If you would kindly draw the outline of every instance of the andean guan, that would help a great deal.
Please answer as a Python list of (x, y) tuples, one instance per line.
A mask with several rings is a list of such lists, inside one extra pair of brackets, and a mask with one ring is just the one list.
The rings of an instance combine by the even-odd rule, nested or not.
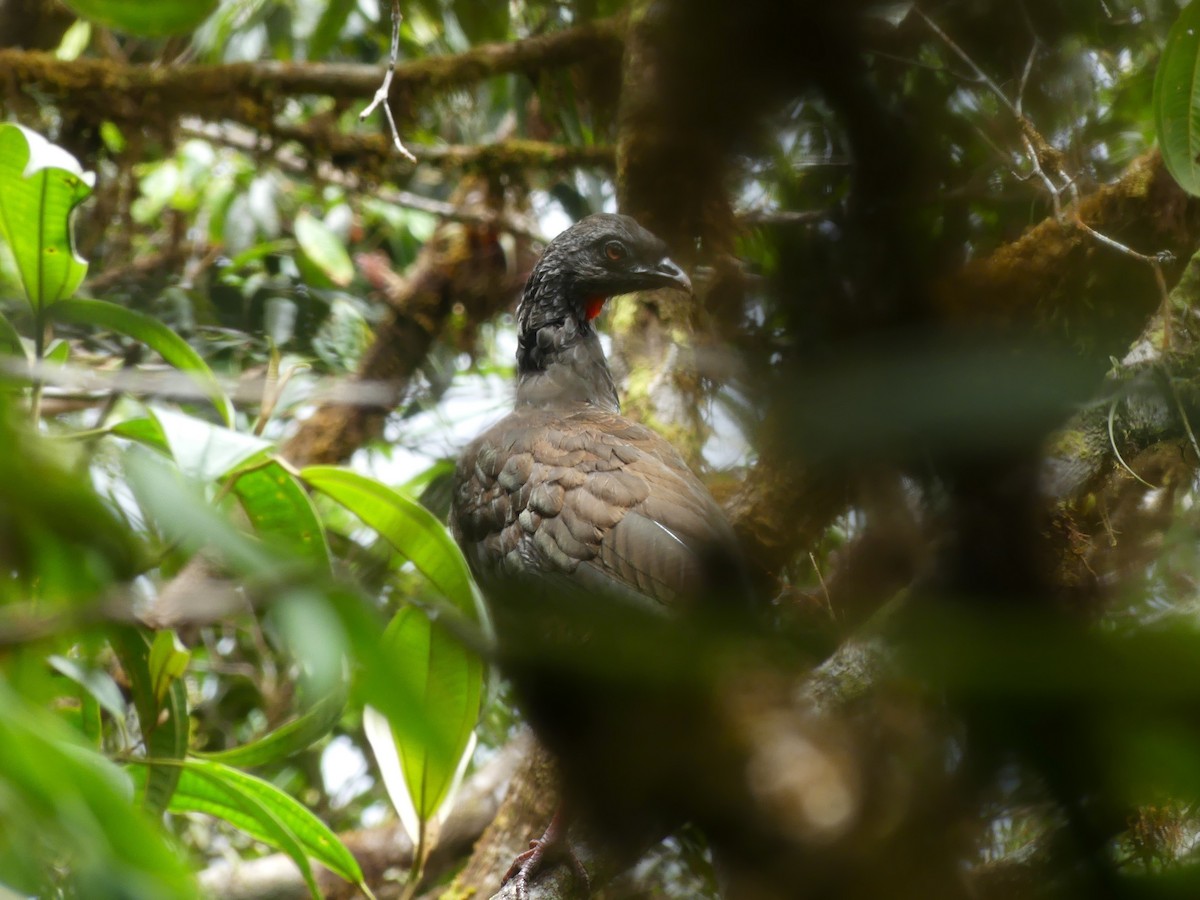
[[(623, 643), (621, 628), (596, 627), (601, 608), (630, 613), (655, 622), (709, 594), (723, 567), (740, 571), (733, 532), (718, 505), (671, 444), (653, 430), (621, 416), (618, 397), (594, 323), (606, 299), (618, 294), (667, 287), (691, 292), (689, 277), (666, 255), (666, 245), (630, 217), (600, 213), (584, 218), (551, 241), (530, 275), (518, 310), (517, 388), (514, 410), (466, 447), (457, 463), (450, 526), (493, 612), (502, 663), (534, 728), (559, 757), (570, 742), (594, 744), (587, 730), (611, 732), (635, 704), (604, 695), (606, 724), (596, 725), (599, 691), (570, 667), (580, 651), (606, 654), (602, 642)], [(549, 844), (561, 840), (559, 815), (544, 838), (512, 866), (520, 897)], [(662, 718), (660, 707), (627, 726), (636, 730)]]

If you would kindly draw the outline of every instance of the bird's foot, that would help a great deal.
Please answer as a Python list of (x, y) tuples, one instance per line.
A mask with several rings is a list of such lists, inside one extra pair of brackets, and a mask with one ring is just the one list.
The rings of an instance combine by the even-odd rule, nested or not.
[(529, 848), (516, 857), (502, 880), (502, 887), (512, 881), (517, 900), (528, 900), (530, 881), (547, 863), (564, 858), (570, 865), (584, 896), (590, 896), (590, 879), (584, 866), (570, 844), (557, 814), (542, 837), (531, 841)]

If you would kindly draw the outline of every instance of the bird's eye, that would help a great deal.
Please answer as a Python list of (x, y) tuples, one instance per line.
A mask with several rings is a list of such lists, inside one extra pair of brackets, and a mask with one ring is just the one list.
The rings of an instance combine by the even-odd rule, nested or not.
[(625, 258), (627, 254), (625, 247), (619, 241), (610, 241), (605, 246), (605, 255), (612, 261), (619, 261)]

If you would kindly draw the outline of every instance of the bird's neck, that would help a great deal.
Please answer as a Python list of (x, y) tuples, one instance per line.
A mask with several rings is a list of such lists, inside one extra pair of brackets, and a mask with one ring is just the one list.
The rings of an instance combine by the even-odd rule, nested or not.
[[(564, 305), (554, 305), (561, 317), (545, 318), (539, 321), (521, 316), (523, 326), (519, 335), (518, 360), (517, 406), (535, 406), (542, 407), (583, 404), (615, 412), (619, 411), (619, 402), (614, 382), (596, 332), (587, 321), (580, 322)], [(522, 303), (538, 302), (527, 294)]]

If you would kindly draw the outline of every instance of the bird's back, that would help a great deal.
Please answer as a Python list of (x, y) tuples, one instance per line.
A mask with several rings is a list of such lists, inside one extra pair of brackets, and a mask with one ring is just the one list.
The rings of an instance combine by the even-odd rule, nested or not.
[(684, 604), (708, 588), (710, 563), (734, 547), (733, 535), (719, 507), (674, 448), (657, 433), (618, 414), (582, 404), (565, 407), (520, 407), (479, 437), (462, 454), (457, 467), (452, 528), (486, 594), (522, 581), (576, 594), (593, 593), (619, 597), (649, 608), (664, 610)]

